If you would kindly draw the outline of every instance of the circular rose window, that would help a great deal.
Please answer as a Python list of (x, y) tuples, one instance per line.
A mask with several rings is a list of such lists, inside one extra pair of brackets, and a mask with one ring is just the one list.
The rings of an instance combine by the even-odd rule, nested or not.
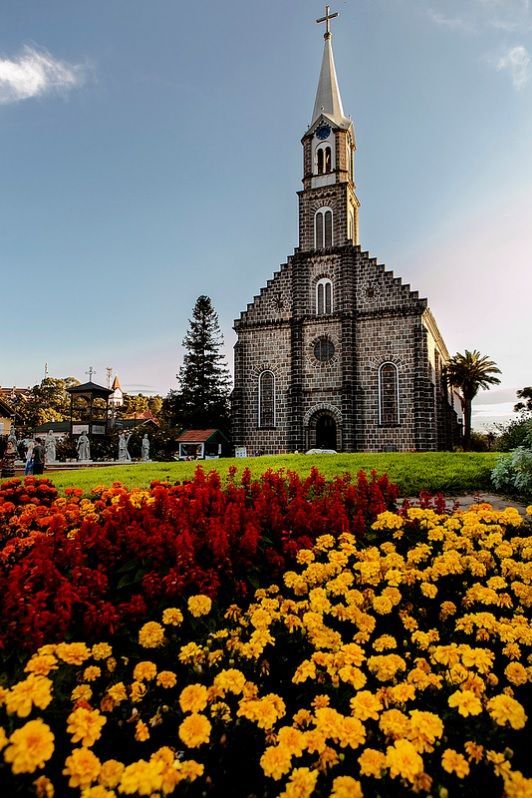
[(335, 351), (334, 345), (330, 338), (326, 337), (319, 337), (314, 344), (314, 354), (317, 360), (324, 362), (330, 361), (333, 358)]

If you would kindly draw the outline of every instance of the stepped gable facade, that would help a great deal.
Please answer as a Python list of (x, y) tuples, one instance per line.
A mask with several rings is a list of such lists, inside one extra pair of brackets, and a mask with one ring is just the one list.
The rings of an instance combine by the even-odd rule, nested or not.
[(459, 438), (459, 399), (446, 386), (441, 372), (450, 356), (426, 301), (359, 246), (359, 203), (355, 189), (354, 157), (356, 146), (353, 124), (344, 114), (335, 68), (331, 35), (327, 24), (324, 53), (312, 122), (302, 141), (304, 156), (303, 188), (299, 193), (299, 246), (235, 322), (235, 385), (233, 393), (233, 443), (247, 448), (248, 454), (271, 454), (321, 448), (347, 452), (364, 451), (431, 451), (450, 448)]

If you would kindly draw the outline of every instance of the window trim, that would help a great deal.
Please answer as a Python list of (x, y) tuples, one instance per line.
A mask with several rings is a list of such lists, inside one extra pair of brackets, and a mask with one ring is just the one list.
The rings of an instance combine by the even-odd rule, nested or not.
[[(334, 171), (334, 167), (333, 160), (334, 152), (332, 144), (329, 140), (321, 143), (315, 148), (314, 174), (318, 176), (331, 175)], [(326, 169), (327, 163), (327, 150), (329, 150), (329, 154), (330, 160), (329, 164), (330, 168)], [(320, 154), (321, 152), (322, 164), (322, 171), (320, 171)]]
[[(323, 316), (329, 316), (333, 314), (334, 310), (334, 294), (333, 283), (331, 279), (327, 277), (322, 277), (315, 283), (315, 315), (320, 317)], [(321, 286), (323, 289), (323, 312), (319, 312), (320, 303), (319, 302), (319, 290)], [(330, 286), (330, 309), (327, 313), (327, 301), (326, 303), (327, 295), (327, 286)]]
[[(329, 206), (322, 206), (315, 212), (314, 219), (314, 250), (332, 248), (334, 245), (334, 214), (333, 209)], [(331, 237), (330, 244), (327, 244), (326, 237), (326, 213), (330, 211), (331, 217)], [(323, 237), (322, 246), (318, 246), (318, 216), (321, 216), (322, 220), (322, 227)]]
[[(257, 419), (258, 423), (257, 425), (259, 429), (273, 429), (277, 426), (276, 403), (276, 378), (274, 372), (270, 369), (265, 369), (259, 373), (258, 378), (258, 415)], [(262, 423), (262, 409), (261, 405), (262, 395), (262, 377), (267, 374), (271, 375), (273, 384), (272, 388), (273, 398), (273, 424), (269, 424), (267, 425)]]
[[(400, 425), (401, 421), (400, 407), (399, 376), (399, 370), (397, 364), (392, 361), (385, 361), (379, 366), (378, 373), (378, 418), (380, 426), (391, 427)], [(387, 366), (392, 366), (395, 371), (395, 385), (396, 417), (393, 422), (389, 422), (383, 421), (382, 408), (382, 369)]]

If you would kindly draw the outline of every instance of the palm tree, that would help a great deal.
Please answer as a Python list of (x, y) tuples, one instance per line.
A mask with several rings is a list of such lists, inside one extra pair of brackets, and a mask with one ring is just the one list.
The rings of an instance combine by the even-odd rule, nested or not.
[(465, 354), (457, 353), (448, 363), (446, 367), (446, 377), (448, 384), (459, 389), (461, 393), (461, 400), (464, 413), (464, 431), (463, 446), (466, 451), (470, 449), (471, 431), (471, 422), (472, 402), (478, 392), (479, 388), (486, 390), (492, 385), (500, 384), (500, 379), (493, 375), (502, 373), (495, 362), (476, 350), (471, 351), (465, 350)]

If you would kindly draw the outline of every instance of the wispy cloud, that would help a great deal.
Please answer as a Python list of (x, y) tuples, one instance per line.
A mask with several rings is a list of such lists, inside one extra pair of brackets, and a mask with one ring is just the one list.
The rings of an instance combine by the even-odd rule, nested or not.
[(471, 22), (461, 17), (455, 16), (451, 17), (447, 16), (436, 10), (430, 8), (426, 10), (429, 17), (437, 26), (467, 32), (473, 32), (474, 28)]
[(13, 103), (51, 93), (63, 93), (82, 84), (84, 80), (85, 70), (81, 65), (73, 65), (55, 58), (45, 50), (39, 50), (29, 46), (25, 46), (20, 54), (13, 59), (5, 58), (0, 58), (0, 104)]
[(513, 47), (497, 61), (497, 70), (501, 71), (508, 70), (511, 75), (513, 85), (516, 90), (520, 90), (524, 88), (530, 79), (530, 56), (527, 49), (522, 45), (518, 45)]

